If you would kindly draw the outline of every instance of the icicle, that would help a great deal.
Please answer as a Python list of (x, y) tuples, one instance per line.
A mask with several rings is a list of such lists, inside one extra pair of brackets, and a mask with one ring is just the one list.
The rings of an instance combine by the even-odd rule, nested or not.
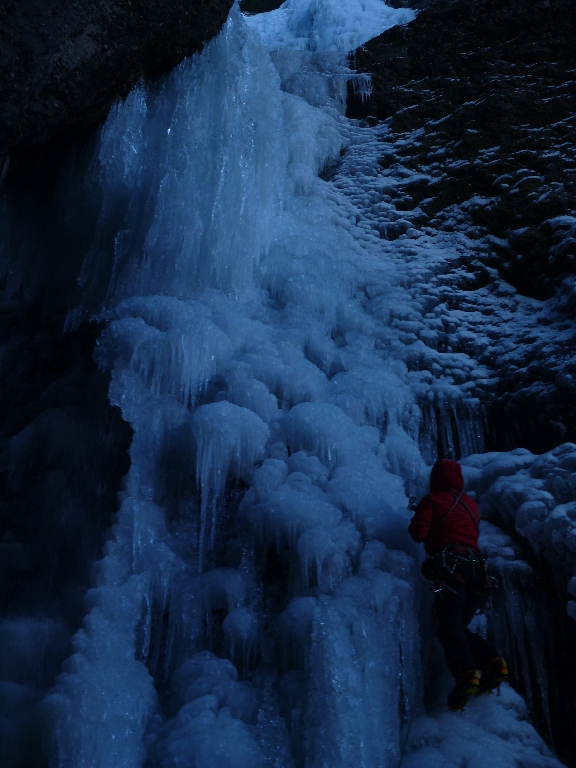
[(447, 397), (430, 389), (427, 399), (421, 401), (422, 419), (420, 435), (420, 444), (424, 459), (429, 464), (433, 463), (441, 452), (443, 458), (459, 459), (483, 451), (484, 445), (484, 428), (480, 403), (476, 400), (463, 398), (458, 391), (455, 397)]
[(201, 493), (201, 523), (199, 537), (199, 570), (202, 567), (206, 535), (210, 546), (214, 543), (217, 504), (224, 490), (229, 472), (236, 477), (247, 477), (251, 474), (254, 462), (261, 458), (269, 433), (268, 428), (260, 418), (250, 410), (223, 401), (218, 403), (204, 405), (197, 409), (192, 419), (192, 430), (198, 446), (197, 455), (196, 474)]
[(99, 293), (106, 292), (106, 306), (111, 309), (124, 297), (166, 294), (185, 299), (200, 287), (215, 287), (241, 292), (249, 286), (254, 265), (267, 248), (280, 213), (286, 150), (283, 138), (281, 97), (277, 74), (264, 50), (233, 9), (222, 32), (199, 54), (183, 62), (160, 88), (139, 88), (114, 109), (101, 132), (98, 163), (102, 200), (96, 237), (83, 266), (81, 280), (91, 306), (97, 305)]
[(257, 619), (253, 612), (246, 608), (239, 607), (230, 611), (223, 623), (223, 628), (228, 640), (230, 657), (244, 675), (249, 671), (251, 658), (256, 649), (259, 628)]
[(308, 529), (298, 538), (297, 551), (300, 559), (303, 583), (308, 587), (315, 583), (324, 591), (330, 592), (352, 571), (351, 558), (355, 556), (360, 544), (360, 535), (354, 525), (349, 522), (343, 522), (336, 528), (329, 529), (316, 527)]
[(353, 92), (355, 96), (360, 98), (363, 103), (367, 102), (372, 92), (371, 76), (363, 73), (354, 73), (349, 80), (352, 86)]

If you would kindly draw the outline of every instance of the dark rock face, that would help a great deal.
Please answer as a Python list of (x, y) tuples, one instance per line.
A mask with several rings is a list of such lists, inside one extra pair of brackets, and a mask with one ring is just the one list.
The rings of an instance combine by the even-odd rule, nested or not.
[(245, 13), (250, 14), (262, 13), (269, 12), (278, 8), (282, 5), (283, 0), (241, 0), (240, 5), (241, 10)]
[(560, 324), (564, 340), (553, 353), (531, 342), (519, 345), (516, 363), (496, 372), (500, 377), (499, 392), (489, 411), (488, 448), (512, 448), (510, 424), (514, 424), (514, 442), (539, 452), (576, 437), (576, 410), (571, 388), (575, 368), (574, 339), (566, 345), (567, 328), (573, 324), (575, 301), (572, 291), (576, 264), (576, 45), (576, 17), (572, 0), (440, 0), (436, 3), (422, 2), (423, 11), (407, 26), (393, 28), (355, 52), (353, 63), (357, 71), (372, 73), (373, 92), (365, 104), (350, 91), (348, 115), (372, 122), (390, 120), (391, 141), (380, 161), (384, 168), (400, 165), (412, 172), (396, 193), (397, 209), (417, 212), (432, 229), (452, 231), (455, 227), (477, 242), (471, 259), (485, 276), (491, 272), (514, 287), (523, 296), (550, 303), (550, 322)]
[(199, 49), (204, 42), (219, 31), (232, 4), (232, 0), (172, 0), (168, 3), (160, 0), (3, 0), (0, 9), (0, 156), (11, 148), (43, 143), (59, 132), (93, 124), (104, 118), (112, 103), (119, 97), (123, 97), (140, 78), (168, 70)]
[(485, 227), (490, 234), (507, 241), (502, 247), (501, 273), (523, 294), (544, 299), (554, 294), (554, 277), (574, 270), (576, 262), (576, 240), (566, 231), (568, 226), (553, 219), (573, 212), (576, 189), (576, 19), (572, 3), (565, 0), (541, 0), (529, 3), (516, 0), (464, 0), (423, 11), (412, 24), (390, 30), (355, 53), (356, 70), (373, 73), (373, 93), (365, 105), (351, 100), (348, 113), (352, 117), (392, 118), (392, 131), (399, 133), (423, 129), (418, 146), (407, 148), (412, 166), (427, 170), (433, 179), (407, 191), (417, 205), (426, 199), (421, 209), (439, 223), (448, 206), (461, 204), (475, 195), (485, 198), (471, 213), (472, 223)]
[[(69, 233), (58, 216), (58, 199), (54, 191), (60, 177), (61, 163), (43, 162), (40, 153), (34, 152), (6, 178), (0, 198), (0, 223), (3, 235), (0, 253), (2, 268), (0, 283), (0, 381), (0, 615), (32, 615), (44, 611), (64, 622), (73, 633), (83, 613), (82, 600), (94, 559), (99, 556), (103, 537), (117, 508), (121, 478), (128, 470), (132, 430), (108, 399), (109, 373), (98, 370), (92, 351), (102, 328), (95, 322), (85, 323), (74, 333), (63, 333), (70, 295), (74, 287), (82, 255), (76, 233)], [(10, 280), (17, 272), (21, 268), (14, 284)]]
[[(111, 406), (108, 397), (109, 373), (99, 370), (92, 353), (101, 328), (96, 322), (85, 323), (73, 333), (63, 333), (70, 295), (74, 288), (83, 252), (80, 228), (70, 233), (59, 215), (57, 187), (62, 175), (73, 173), (76, 161), (82, 174), (82, 142), (78, 138), (74, 146), (68, 146), (69, 162), (64, 164), (65, 149), (52, 143), (26, 152), (14, 163), (0, 190), (0, 350), (0, 619), (4, 625), (14, 617), (25, 626), (36, 621), (39, 647), (45, 649), (48, 660), (41, 673), (15, 665), (7, 674), (28, 690), (25, 721), (17, 710), (14, 716), (14, 739), (2, 745), (2, 756), (14, 755), (8, 763), (16, 768), (46, 768), (48, 762), (41, 750), (40, 723), (34, 713), (36, 704), (53, 684), (63, 659), (71, 653), (70, 638), (79, 626), (85, 611), (83, 603), (95, 559), (100, 558), (105, 536), (118, 509), (122, 478), (130, 468), (131, 427), (122, 420), (120, 409)], [(4, 659), (11, 659), (9, 647)], [(24, 636), (23, 649), (29, 647)]]
[(458, 2), (458, 0), (388, 0), (387, 5), (394, 8), (410, 8), (416, 10), (422, 10), (434, 7), (437, 8), (446, 8)]

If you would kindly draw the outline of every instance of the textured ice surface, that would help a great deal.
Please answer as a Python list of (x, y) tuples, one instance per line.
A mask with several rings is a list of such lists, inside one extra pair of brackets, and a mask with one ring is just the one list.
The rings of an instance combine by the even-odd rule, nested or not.
[(249, 480), (254, 464), (262, 457), (269, 434), (269, 430), (265, 423), (252, 411), (225, 401), (201, 405), (193, 415), (191, 428), (197, 447), (197, 478), (202, 500), (201, 504), (200, 553), (199, 566), (202, 570), (202, 555), (207, 528), (210, 529), (209, 538), (213, 546), (216, 526), (216, 504), (224, 490), (229, 472), (238, 478)]
[[(483, 450), (476, 391), (488, 374), (465, 353), (430, 341), (430, 335), (455, 322), (451, 311), (414, 287), (468, 247), (465, 240), (436, 243), (383, 201), (382, 190), (393, 181), (377, 164), (383, 137), (342, 118), (342, 94), (347, 74), (338, 55), (413, 13), (393, 10), (380, 1), (293, 3), (246, 23), (235, 8), (219, 36), (155, 87), (140, 87), (114, 109), (101, 132), (89, 176), (100, 204), (96, 232), (81, 275), (85, 302), (70, 321), (92, 312), (107, 323), (96, 356), (111, 372), (110, 398), (135, 430), (121, 505), (87, 596), (84, 626), (73, 639), (73, 654), (41, 708), (52, 768), (243, 768), (250, 766), (325, 768), (397, 768), (421, 664), (418, 615), (430, 612), (418, 575), (419, 551), (407, 537), (407, 494), (422, 493), (438, 445), (467, 455)], [(467, 741), (488, 742), (494, 764), (537, 766), (557, 766), (528, 722), (521, 700), (508, 691), (499, 703), (485, 698), (457, 721), (438, 709), (416, 722), (410, 744), (410, 766), (471, 766)], [(498, 494), (498, 457), (475, 457), (469, 463), (472, 482), (490, 476)], [(521, 452), (508, 459), (510, 476), (538, 463)], [(492, 530), (492, 545), (503, 559), (507, 547)], [(560, 454), (550, 459), (554, 477), (562, 478)], [(332, 182), (317, 176), (332, 163)], [(571, 520), (566, 499), (557, 514)], [(527, 527), (537, 518), (525, 509)], [(438, 683), (445, 698), (449, 680)]]
[[(250, 283), (253, 264), (269, 241), (281, 206), (283, 174), (286, 160), (286, 143), (283, 136), (282, 96), (275, 84), (278, 76), (268, 57), (244, 26), (233, 34), (224, 32), (215, 43), (205, 49), (203, 66), (195, 66), (195, 58), (180, 65), (166, 82), (151, 91), (135, 88), (126, 101), (116, 106), (100, 135), (99, 158), (94, 169), (102, 196), (97, 235), (84, 264), (80, 281), (100, 294), (104, 287), (114, 308), (119, 298), (162, 294), (178, 298), (188, 297), (199, 285), (241, 290)], [(154, 163), (143, 162), (143, 158), (154, 156)]]
[(473, 701), (462, 715), (455, 715), (440, 707), (416, 723), (411, 739), (415, 751), (409, 754), (402, 763), (403, 768), (483, 768), (487, 765), (509, 768), (560, 768), (560, 764), (528, 721), (528, 714), (525, 702), (510, 687), (504, 686), (500, 698), (485, 696)]
[[(507, 453), (491, 453), (471, 456), (464, 460), (464, 471), (470, 486), (476, 489), (482, 501), (481, 510), (489, 519), (498, 516), (509, 530), (516, 531), (529, 542), (533, 550), (541, 556), (554, 562), (558, 574), (567, 574), (567, 595), (575, 594), (576, 552), (576, 446), (568, 442), (547, 453), (537, 456), (526, 450), (520, 449)], [(574, 601), (568, 600), (567, 613), (574, 618), (576, 613)]]
[(487, 515), (498, 513), (504, 520), (505, 526), (517, 531), (529, 541), (535, 551), (541, 553), (554, 548), (565, 557), (576, 554), (576, 505), (574, 501), (576, 486), (576, 446), (568, 443), (538, 457), (525, 450), (517, 450), (510, 453), (495, 453), (468, 457), (464, 462), (466, 475), (471, 485), (481, 490), (484, 510)]
[(248, 19), (249, 26), (258, 31), (265, 46), (269, 49), (279, 48), (314, 51), (351, 51), (394, 25), (407, 23), (415, 17), (414, 11), (407, 9), (392, 9), (382, 0), (350, 0), (344, 3), (339, 0), (287, 0), (280, 8), (267, 14), (260, 14)]

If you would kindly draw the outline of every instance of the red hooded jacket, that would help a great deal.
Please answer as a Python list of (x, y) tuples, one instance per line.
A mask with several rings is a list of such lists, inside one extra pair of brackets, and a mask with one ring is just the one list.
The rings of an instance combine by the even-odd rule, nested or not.
[[(424, 542), (426, 551), (430, 556), (441, 552), (447, 544), (460, 545), (478, 550), (478, 528), (480, 516), (476, 501), (463, 493), (464, 479), (459, 462), (443, 459), (435, 463), (431, 471), (430, 482), (431, 492), (420, 501), (408, 530), (415, 542)], [(459, 494), (461, 501), (454, 506)], [(445, 517), (454, 505), (449, 515)]]

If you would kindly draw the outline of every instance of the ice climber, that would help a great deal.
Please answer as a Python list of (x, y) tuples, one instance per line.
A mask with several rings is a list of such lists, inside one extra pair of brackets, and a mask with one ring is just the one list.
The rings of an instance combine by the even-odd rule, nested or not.
[(435, 607), (440, 641), (444, 649), (447, 663), (456, 683), (448, 698), (448, 707), (453, 710), (462, 709), (470, 696), (492, 691), (508, 678), (507, 666), (494, 647), (479, 635), (467, 629), (472, 618), (486, 600), (487, 578), (484, 560), (479, 553), (478, 541), (480, 514), (476, 502), (464, 493), (464, 480), (460, 463), (442, 458), (432, 466), (430, 478), (430, 493), (420, 501), (409, 527), (409, 533), (416, 542), (423, 542), (428, 556), (422, 567), (423, 575), (434, 581), (438, 588), (435, 594)]

